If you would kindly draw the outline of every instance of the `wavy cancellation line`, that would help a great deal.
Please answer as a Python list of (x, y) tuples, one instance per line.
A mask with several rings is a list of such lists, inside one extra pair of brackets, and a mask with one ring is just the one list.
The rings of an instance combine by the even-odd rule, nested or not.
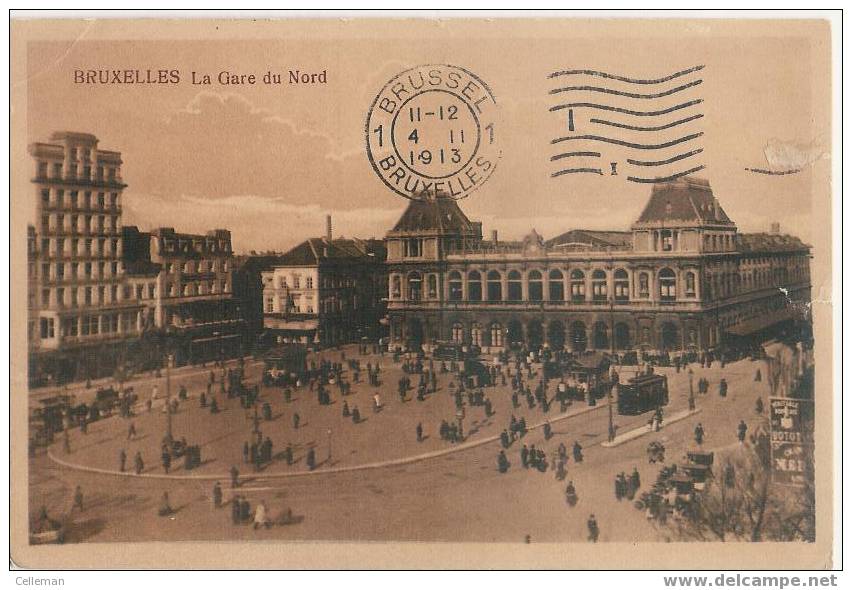
[(572, 168), (560, 170), (551, 174), (551, 177), (556, 177), (567, 174), (586, 173), (590, 173), (599, 175), (603, 175), (602, 169), (598, 168), (586, 168), (583, 167), (579, 168)]
[(704, 164), (678, 173), (663, 177), (655, 177), (647, 178), (630, 176), (626, 177), (628, 181), (639, 183), (658, 183), (670, 181), (685, 176), (695, 173), (706, 168)]
[(598, 124), (629, 130), (647, 132), (664, 130), (678, 126), (704, 117), (704, 115), (700, 113), (695, 115), (674, 121), (666, 124), (655, 126), (636, 126), (602, 119), (594, 118), (589, 119), (591, 123)]
[(562, 76), (582, 75), (593, 76), (620, 81), (628, 83), (646, 85), (660, 84), (701, 70), (706, 66), (698, 65), (657, 79), (640, 79), (623, 76), (600, 71), (587, 69), (577, 69), (558, 71), (552, 73), (547, 77), (551, 79)]
[(703, 136), (704, 132), (697, 132), (666, 142), (658, 144), (645, 144), (629, 142), (613, 138), (595, 135), (581, 135), (561, 137), (551, 140), (551, 144), (555, 144), (566, 141), (581, 140), (599, 141), (631, 148), (646, 150), (652, 150), (665, 148), (692, 140), (697, 138)]
[(551, 161), (554, 161), (566, 158), (575, 157), (599, 157), (601, 156), (600, 152), (588, 151), (578, 151), (574, 152), (567, 152), (558, 154), (551, 157)]
[(691, 151), (679, 154), (664, 160), (654, 161), (646, 161), (630, 159), (628, 157), (627, 162), (630, 164), (638, 166), (660, 166), (670, 164), (693, 156), (703, 152), (703, 148), (699, 148)]
[(754, 168), (745, 168), (746, 171), (767, 175), (788, 175), (797, 173), (801, 172), (801, 168), (794, 169), (782, 171), (775, 171), (766, 169)]
[(589, 108), (636, 116), (648, 117), (649, 116), (657, 116), (669, 113), (696, 105), (702, 103), (704, 99), (695, 99), (674, 106), (659, 110), (643, 111), (634, 110), (596, 103), (583, 102), (571, 103), (563, 103), (549, 108), (550, 112), (567, 109), (582, 108)]
[(655, 93), (632, 93), (608, 88), (593, 86), (569, 86), (550, 90), (549, 95), (557, 94), (565, 92), (580, 91), (594, 92), (631, 98), (642, 99), (654, 99), (672, 95), (677, 93), (699, 85), (703, 82), (702, 78), (689, 83), (667, 90)]

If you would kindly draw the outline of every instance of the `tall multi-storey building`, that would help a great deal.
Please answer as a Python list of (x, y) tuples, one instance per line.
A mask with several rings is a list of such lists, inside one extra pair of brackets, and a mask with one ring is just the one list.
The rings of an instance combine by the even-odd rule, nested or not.
[(481, 224), (469, 221), (455, 201), (445, 197), (411, 202), (395, 227), (386, 236), (389, 281), (388, 306), (392, 345), (417, 347), (447, 340), (495, 349), (521, 344), (575, 350), (711, 350), (755, 334), (765, 334), (799, 320), (808, 326), (807, 303), (810, 299), (809, 247), (793, 236), (774, 234), (742, 234), (724, 212), (706, 180), (684, 178), (654, 186), (649, 201), (629, 231), (572, 230), (545, 242), (534, 230), (520, 243), (482, 239)]
[(94, 135), (71, 132), (53, 133), (50, 143), (32, 143), (29, 148), (35, 167), (33, 179), (36, 201), (36, 223), (28, 230), (28, 303), (30, 382), (36, 384), (111, 375), (118, 364), (161, 364), (164, 354), (174, 354), (176, 363), (225, 358), (239, 354), (243, 350), (240, 306), (233, 296), (231, 236), (227, 230), (217, 229), (202, 235), (176, 233), (172, 228), (161, 228), (148, 233), (122, 226), (122, 154), (98, 149), (98, 140)]
[(277, 341), (298, 342), (320, 346), (335, 345), (367, 338), (373, 340), (381, 335), (381, 321), (385, 313), (383, 299), (387, 289), (384, 264), (386, 254), (382, 240), (332, 239), (329, 231), (327, 237), (308, 239), (277, 259), (273, 267), (262, 272), (264, 329), (266, 334)]
[(32, 237), (34, 307), (31, 337), (31, 375), (49, 375), (72, 374), (95, 376), (103, 368), (113, 364), (118, 350), (111, 344), (139, 332), (142, 306), (136, 298), (126, 296), (122, 287), (123, 268), (121, 230), (122, 192), (125, 187), (121, 175), (122, 160), (119, 152), (99, 150), (96, 136), (83, 133), (60, 132), (52, 134), (50, 143), (33, 143), (29, 147), (34, 163), (33, 182), (36, 200), (36, 221)]

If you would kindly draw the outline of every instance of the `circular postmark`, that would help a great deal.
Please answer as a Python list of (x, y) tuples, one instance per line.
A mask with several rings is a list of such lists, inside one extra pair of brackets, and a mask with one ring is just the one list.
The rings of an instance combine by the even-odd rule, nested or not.
[(496, 134), (497, 103), (488, 85), (472, 72), (457, 66), (443, 64), (428, 64), (409, 69), (392, 78), (377, 95), (369, 110), (365, 128), (368, 159), (376, 173), (389, 188), (406, 198), (417, 199), (444, 196), (460, 199), (468, 196), (488, 179), (495, 169), (501, 155)]

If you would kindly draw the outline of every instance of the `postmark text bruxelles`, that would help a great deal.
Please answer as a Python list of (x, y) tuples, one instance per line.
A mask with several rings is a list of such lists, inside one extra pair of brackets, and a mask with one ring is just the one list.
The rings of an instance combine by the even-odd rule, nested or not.
[(466, 197), (487, 180), (494, 170), (501, 155), (496, 128), (497, 103), (488, 85), (474, 74), (458, 66), (433, 64), (419, 66), (403, 72), (390, 80), (376, 97), (369, 110), (365, 131), (369, 160), (375, 171), (387, 186), (406, 198), (417, 199), (441, 195), (458, 199)]

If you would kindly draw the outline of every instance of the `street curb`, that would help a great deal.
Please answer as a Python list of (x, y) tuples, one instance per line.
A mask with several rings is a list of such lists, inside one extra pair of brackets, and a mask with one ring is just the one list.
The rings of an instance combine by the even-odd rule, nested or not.
[[(261, 479), (275, 479), (341, 473), (382, 468), (403, 465), (452, 454), (494, 442), (500, 439), (499, 434), (445, 449), (408, 457), (393, 460), (343, 467), (310, 471), (299, 471), (267, 474), (251, 472), (243, 475)], [(48, 458), (59, 465), (78, 471), (111, 476), (169, 480), (205, 481), (230, 480), (230, 474), (208, 475), (169, 475), (165, 474), (124, 472), (85, 466), (67, 462), (55, 456), (49, 448), (47, 454)], [(554, 423), (608, 407), (603, 404), (594, 406), (588, 406), (579, 411), (544, 420), (526, 429), (532, 431), (543, 427), (547, 423)]]
[[(608, 441), (601, 443), (601, 447), (609, 448), (616, 447), (642, 437), (647, 434), (654, 434), (646, 428), (648, 427), (642, 427), (628, 432), (623, 435), (620, 441), (618, 436), (611, 442)], [(688, 410), (684, 412), (676, 414), (672, 417), (666, 418), (665, 423), (661, 430), (671, 424), (676, 423), (697, 414), (701, 412), (701, 407), (694, 410)]]

